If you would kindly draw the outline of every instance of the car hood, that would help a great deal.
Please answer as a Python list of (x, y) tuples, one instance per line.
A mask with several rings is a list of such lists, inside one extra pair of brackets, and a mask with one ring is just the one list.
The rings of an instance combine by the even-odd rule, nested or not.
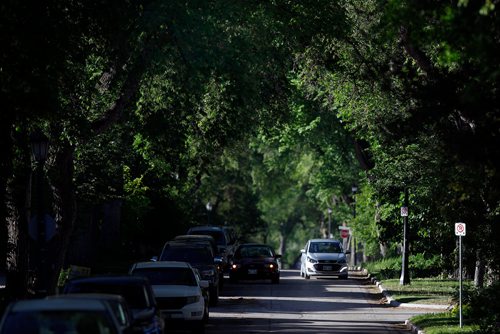
[(319, 260), (328, 260), (332, 261), (333, 260), (337, 261), (346, 257), (345, 256), (343, 253), (309, 253), (309, 256), (314, 259)]
[(153, 285), (152, 287), (155, 297), (185, 297), (192, 296), (201, 295), (201, 289), (197, 286), (175, 285)]
[(271, 257), (267, 257), (265, 258), (244, 258), (235, 260), (236, 263), (239, 263), (244, 265), (254, 263), (275, 263), (277, 262), (275, 258)]

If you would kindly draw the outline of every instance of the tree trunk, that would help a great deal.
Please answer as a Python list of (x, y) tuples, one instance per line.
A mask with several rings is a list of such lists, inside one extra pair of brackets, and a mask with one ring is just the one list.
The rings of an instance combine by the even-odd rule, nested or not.
[(480, 250), (476, 250), (476, 261), (474, 277), (474, 284), (476, 288), (478, 288), (483, 287), (484, 283), (485, 269), (485, 264)]
[[(5, 236), (6, 250), (5, 256), (6, 274), (6, 291), (7, 299), (16, 299), (28, 297), (32, 292), (32, 287), (29, 272), (34, 263), (33, 258), (34, 253), (30, 251), (30, 244), (33, 242), (29, 239), (28, 232), (28, 224), (31, 213), (30, 209), (31, 205), (31, 172), (29, 167), (31, 167), (30, 157), (25, 150), (21, 156), (21, 161), (17, 161), (16, 167), (12, 169), (14, 175), (6, 181), (5, 194), (5, 226), (8, 232)], [(17, 144), (20, 147), (27, 147), (26, 143)]]
[(49, 293), (55, 293), (57, 286), (59, 275), (64, 265), (65, 260), (76, 218), (76, 202), (73, 181), (73, 174), (74, 170), (73, 159), (74, 148), (66, 143), (56, 154), (53, 167), (54, 173), (52, 180), (52, 186), (54, 199), (53, 208), (55, 215), (55, 219), (59, 229), (52, 243), (51, 252), (52, 257), (49, 281)]

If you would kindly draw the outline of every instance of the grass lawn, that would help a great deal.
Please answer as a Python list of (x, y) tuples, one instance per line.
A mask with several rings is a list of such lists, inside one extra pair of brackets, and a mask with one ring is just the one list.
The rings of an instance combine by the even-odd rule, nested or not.
[(459, 328), (459, 319), (455, 316), (448, 312), (443, 313), (419, 315), (414, 317), (409, 320), (417, 326), (427, 334), (444, 334), (467, 333), (472, 333), (479, 328), (478, 327), (464, 324), (463, 328)]
[[(397, 301), (403, 303), (434, 304), (449, 305), (453, 303), (452, 299), (458, 288), (459, 283), (455, 280), (432, 278), (426, 278), (424, 279), (412, 279), (409, 285), (404, 286), (399, 284), (399, 279), (388, 279), (381, 281), (382, 286), (386, 289), (390, 296)], [(468, 282), (464, 282), (464, 284), (471, 284)]]

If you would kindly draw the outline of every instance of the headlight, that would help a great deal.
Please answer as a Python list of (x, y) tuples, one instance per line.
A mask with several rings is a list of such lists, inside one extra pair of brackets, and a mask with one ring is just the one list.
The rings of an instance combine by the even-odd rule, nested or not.
[(231, 268), (233, 269), (237, 269), (241, 267), (241, 265), (239, 264), (233, 263), (235, 264), (232, 264)]
[(307, 257), (307, 261), (314, 264), (317, 263), (318, 263), (318, 261), (310, 257)]
[(270, 270), (271, 269), (277, 268), (277, 265), (272, 263), (268, 263), (270, 264), (266, 264), (266, 268), (267, 266)]
[(200, 298), (200, 296), (190, 296), (186, 298), (187, 304), (190, 304), (199, 302)]

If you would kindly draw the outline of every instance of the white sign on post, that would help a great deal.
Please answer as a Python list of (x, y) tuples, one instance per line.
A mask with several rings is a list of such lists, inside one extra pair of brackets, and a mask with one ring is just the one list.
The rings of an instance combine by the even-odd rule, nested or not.
[(404, 217), (408, 217), (408, 207), (401, 207), (401, 216)]
[(455, 223), (455, 235), (458, 236), (466, 236), (466, 224), (461, 222), (459, 223)]

